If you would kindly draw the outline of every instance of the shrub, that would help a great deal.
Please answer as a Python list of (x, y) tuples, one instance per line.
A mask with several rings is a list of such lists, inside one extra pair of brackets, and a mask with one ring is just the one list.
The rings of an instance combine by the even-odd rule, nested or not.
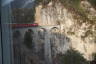
[(96, 0), (88, 0), (91, 4), (92, 6), (96, 8)]
[(64, 54), (61, 56), (60, 54), (60, 62), (63, 64), (88, 64), (88, 61), (85, 61), (87, 60), (83, 58), (82, 54), (81, 54), (77, 51), (72, 49), (70, 50), (69, 50)]

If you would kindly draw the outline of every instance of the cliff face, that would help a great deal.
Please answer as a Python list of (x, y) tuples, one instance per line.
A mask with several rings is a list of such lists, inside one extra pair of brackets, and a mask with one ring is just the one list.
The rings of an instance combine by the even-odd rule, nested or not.
[[(84, 57), (88, 60), (92, 60), (92, 54), (95, 53), (96, 53), (96, 46), (95, 48), (96, 44), (96, 12), (95, 8), (93, 8), (91, 4), (86, 0), (80, 1), (80, 5), (79, 3), (80, 8), (78, 9), (79, 8), (75, 9), (77, 8), (73, 9), (75, 8), (66, 7), (66, 4), (65, 6), (60, 3), (61, 2), (56, 2), (55, 4), (52, 2), (51, 2), (45, 7), (43, 8), (42, 6), (41, 9), (40, 6), (36, 8), (39, 8), (40, 8), (39, 12), (40, 13), (38, 13), (41, 18), (39, 18), (40, 22), (39, 21), (40, 25), (60, 25), (61, 27), (61, 32), (62, 34), (67, 36), (70, 40), (71, 47), (77, 50), (81, 53), (82, 53)], [(37, 19), (38, 14), (36, 17)]]

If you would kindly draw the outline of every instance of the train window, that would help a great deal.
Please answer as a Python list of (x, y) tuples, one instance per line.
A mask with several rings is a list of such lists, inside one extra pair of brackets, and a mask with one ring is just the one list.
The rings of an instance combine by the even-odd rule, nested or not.
[[(0, 33), (0, 37), (2, 37), (2, 39), (1, 41), (0, 39), (0, 64), (2, 64), (1, 61), (2, 57), (3, 59), (3, 64), (29, 64), (26, 58), (28, 55), (31, 56), (32, 56), (33, 52), (32, 54), (33, 49), (32, 51), (31, 49), (29, 53), (28, 50), (24, 45), (24, 44), (22, 43), (27, 40), (27, 42), (25, 43), (30, 43), (31, 39), (32, 40), (30, 36), (31, 36), (30, 31), (33, 35), (33, 31), (29, 28), (36, 26), (38, 26), (38, 24), (34, 22), (35, 20), (35, 3), (34, 5), (35, 0), (2, 0), (2, 4), (1, 5), (2, 9), (0, 11), (3, 13), (0, 13), (2, 15), (1, 17), (2, 19), (1, 18), (1, 23), (0, 27), (1, 27), (0, 31), (1, 29)], [(26, 33), (26, 29), (28, 29), (28, 31), (27, 35), (30, 34), (29, 35), (28, 37), (25, 37), (25, 40), (24, 40), (22, 36), (26, 36), (23, 34)], [(31, 44), (27, 44), (30, 46), (31, 48)], [(2, 48), (2, 52), (1, 54), (1, 50)], [(33, 62), (33, 59), (29, 59), (32, 60)], [(29, 39), (28, 41), (27, 38)], [(34, 46), (33, 44), (32, 46)], [(2, 44), (2, 47), (1, 45)], [(1, 42), (2, 41), (2, 43)]]

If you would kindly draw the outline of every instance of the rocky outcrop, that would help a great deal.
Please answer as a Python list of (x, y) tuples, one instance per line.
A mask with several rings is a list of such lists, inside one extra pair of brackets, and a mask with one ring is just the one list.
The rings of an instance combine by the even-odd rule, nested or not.
[[(79, 4), (80, 8), (78, 12), (78, 9), (76, 12), (75, 9), (70, 8), (72, 9), (65, 7), (67, 6), (63, 6), (60, 2), (58, 2), (53, 5), (53, 2), (50, 2), (47, 6), (43, 8), (43, 6), (40, 13), (42, 18), (41, 21), (42, 25), (60, 25), (61, 27), (61, 33), (62, 35), (66, 35), (70, 40), (70, 47), (71, 47), (77, 50), (81, 53), (82, 53), (84, 57), (88, 60), (92, 60), (92, 54), (95, 53), (96, 53), (96, 49), (95, 51), (96, 47), (95, 48), (96, 44), (96, 34), (95, 36), (96, 30), (96, 11), (91, 5), (88, 1), (84, 0), (85, 1), (80, 1), (80, 6)], [(83, 13), (83, 17), (82, 15)]]

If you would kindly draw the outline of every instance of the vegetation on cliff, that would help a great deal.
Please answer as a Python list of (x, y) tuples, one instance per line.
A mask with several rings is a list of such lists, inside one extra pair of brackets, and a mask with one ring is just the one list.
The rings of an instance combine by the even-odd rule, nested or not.
[(96, 0), (88, 0), (95, 9), (96, 9)]
[(57, 62), (59, 64), (88, 64), (88, 61), (84, 58), (83, 58), (82, 54), (75, 50), (71, 49), (69, 50), (64, 54), (58, 54), (57, 57), (59, 61), (59, 63)]

